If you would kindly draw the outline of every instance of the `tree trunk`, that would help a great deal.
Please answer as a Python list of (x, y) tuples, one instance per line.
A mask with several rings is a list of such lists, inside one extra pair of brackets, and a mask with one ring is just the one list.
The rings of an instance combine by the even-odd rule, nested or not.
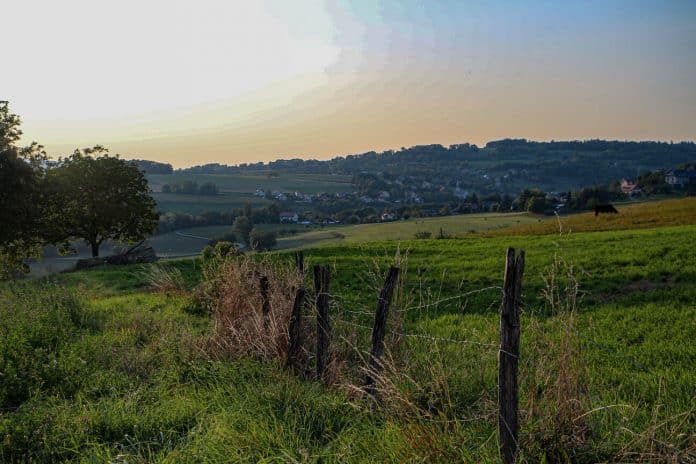
[(91, 247), (92, 257), (95, 258), (99, 256), (99, 243), (95, 241), (91, 241), (93, 242), (90, 242)]

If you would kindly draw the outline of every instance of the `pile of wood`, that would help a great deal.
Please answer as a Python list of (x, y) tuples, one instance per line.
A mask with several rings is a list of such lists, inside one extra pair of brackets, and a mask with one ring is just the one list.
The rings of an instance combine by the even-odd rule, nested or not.
[(129, 248), (122, 253), (104, 257), (100, 257), (81, 259), (77, 261), (75, 269), (78, 270), (108, 264), (117, 265), (146, 263), (150, 263), (156, 261), (157, 257), (154, 249), (150, 246), (144, 246), (144, 240)]

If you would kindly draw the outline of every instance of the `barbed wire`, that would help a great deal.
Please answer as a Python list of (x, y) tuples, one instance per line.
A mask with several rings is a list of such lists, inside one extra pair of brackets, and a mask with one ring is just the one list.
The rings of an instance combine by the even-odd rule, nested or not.
[[(482, 346), (489, 348), (497, 348), (499, 345), (492, 343), (482, 342), (471, 340), (442, 337), (434, 336), (429, 334), (419, 333), (408, 333), (391, 330), (386, 332), (389, 334), (404, 337), (411, 338), (426, 339), (432, 341), (439, 341), (460, 344), (468, 344)], [(341, 319), (335, 319), (334, 322), (339, 322), (357, 328), (364, 330), (372, 331), (374, 328)]]
[(426, 309), (430, 307), (436, 306), (447, 302), (459, 299), (466, 298), (470, 296), (492, 290), (501, 290), (502, 292), (502, 287), (498, 286), (491, 286), (479, 289), (470, 291), (465, 293), (445, 298), (429, 303), (407, 307), (402, 309), (396, 309), (400, 312), (405, 312), (418, 309)]
[(389, 332), (392, 334), (405, 337), (417, 338), (422, 339), (426, 339), (432, 341), (442, 341), (450, 343), (463, 344), (469, 344), (487, 347), (490, 348), (497, 348), (499, 345), (492, 343), (480, 342), (472, 340), (460, 339), (456, 339), (452, 338), (444, 337), (433, 336), (429, 334), (417, 333), (407, 333), (392, 331)]

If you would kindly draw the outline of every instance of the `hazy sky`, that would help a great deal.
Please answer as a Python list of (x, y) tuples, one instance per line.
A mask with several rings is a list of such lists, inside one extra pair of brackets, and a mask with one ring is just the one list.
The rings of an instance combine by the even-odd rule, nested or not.
[(123, 155), (171, 162), (177, 167), (216, 161), (231, 164), (288, 157), (323, 157), (429, 143), (483, 142), (508, 136), (535, 139), (584, 139), (588, 138), (696, 140), (696, 1), (590, 1), (488, 1), (194, 0), (5, 0), (0, 18), (5, 43), (0, 81), (0, 99), (10, 100), (12, 109), (22, 117), (26, 141), (38, 140), (55, 156), (100, 143)]

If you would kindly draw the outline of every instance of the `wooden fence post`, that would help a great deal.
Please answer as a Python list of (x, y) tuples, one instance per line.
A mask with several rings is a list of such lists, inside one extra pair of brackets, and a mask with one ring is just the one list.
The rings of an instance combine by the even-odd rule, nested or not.
[[(301, 336), (302, 332), (302, 309), (304, 305), (305, 297), (305, 292), (304, 283), (302, 280), (296, 292), (292, 310), (291, 318), (289, 323), (288, 334), (289, 338), (288, 353), (286, 364), (289, 367), (297, 367), (298, 359), (302, 343)], [(297, 251), (295, 255), (296, 268), (302, 279), (304, 279), (304, 256), (302, 251)]]
[(314, 282), (316, 297), (317, 327), (316, 372), (318, 378), (322, 378), (325, 372), (328, 356), (330, 337), (330, 326), (328, 310), (329, 306), (329, 267), (325, 265), (321, 266), (314, 266)]
[(506, 259), (503, 295), (500, 317), (500, 348), (499, 352), (498, 397), (499, 414), (498, 423), (501, 456), (503, 464), (511, 464), (516, 462), (519, 450), (518, 443), (519, 422), (518, 415), (518, 372), (520, 329), (520, 304), (522, 280), (525, 256), (524, 250), (520, 250), (519, 256), (515, 259), (515, 252), (514, 248), (508, 248)]
[(372, 334), (372, 345), (369, 360), (369, 364), (365, 382), (365, 388), (368, 394), (375, 395), (375, 377), (381, 369), (381, 360), (384, 350), (384, 339), (386, 332), (386, 326), (389, 309), (394, 289), (396, 285), (399, 273), (399, 268), (391, 266), (388, 272), (386, 279), (379, 296), (377, 306)]
[(260, 290), (262, 302), (262, 309), (264, 329), (268, 329), (269, 324), (270, 306), (268, 293), (269, 289), (269, 282), (267, 276), (264, 275), (260, 277)]
[(300, 287), (296, 292), (289, 327), (289, 342), (288, 351), (287, 366), (296, 368), (302, 342), (301, 338), (302, 314), (302, 310), (305, 298), (305, 291), (304, 287)]
[(297, 270), (300, 274), (304, 274), (304, 256), (303, 251), (297, 251), (295, 254), (295, 261)]

